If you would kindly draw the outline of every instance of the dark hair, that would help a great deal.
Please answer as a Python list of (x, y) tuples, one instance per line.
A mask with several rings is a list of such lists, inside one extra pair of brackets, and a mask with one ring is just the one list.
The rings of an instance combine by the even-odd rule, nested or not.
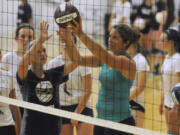
[(15, 33), (16, 35), (14, 36), (18, 37), (19, 35), (19, 31), (24, 28), (32, 29), (33, 33), (34, 36), (35, 34), (34, 33), (34, 29), (30, 24), (26, 23), (23, 23), (21, 24), (17, 27), (15, 32), (17, 33)]
[(180, 53), (180, 33), (177, 31), (173, 29), (170, 29), (166, 30), (163, 32), (167, 34), (167, 38), (170, 42), (170, 40), (174, 41), (174, 46), (176, 50), (176, 51)]
[(127, 46), (126, 49), (133, 43), (135, 43), (139, 40), (140, 36), (140, 33), (137, 31), (136, 31), (128, 26), (129, 25), (124, 24), (120, 24), (118, 25), (114, 25), (113, 28), (118, 31), (118, 32), (122, 38), (123, 40), (123, 42), (131, 41), (130, 42)]
[(72, 32), (73, 41), (76, 45), (77, 42), (77, 38), (75, 34), (73, 33)]

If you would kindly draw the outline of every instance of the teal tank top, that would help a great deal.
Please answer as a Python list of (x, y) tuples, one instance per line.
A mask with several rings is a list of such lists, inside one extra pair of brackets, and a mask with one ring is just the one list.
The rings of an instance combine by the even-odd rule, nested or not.
[(100, 74), (100, 78), (101, 86), (100, 85), (98, 100), (96, 105), (97, 113), (97, 118), (99, 118), (116, 122), (119, 122), (124, 120), (132, 116), (132, 114), (129, 102), (130, 88), (131, 88), (133, 84), (133, 80), (130, 80), (126, 78), (118, 71), (112, 68), (107, 68), (107, 66), (105, 63), (102, 67), (102, 70)]

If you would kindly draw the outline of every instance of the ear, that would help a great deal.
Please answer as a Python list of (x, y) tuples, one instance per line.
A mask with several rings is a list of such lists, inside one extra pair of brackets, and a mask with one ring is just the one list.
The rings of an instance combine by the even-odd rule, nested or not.
[(126, 48), (130, 43), (130, 40), (126, 41), (124, 44)]
[(16, 34), (14, 38), (17, 42), (18, 38), (16, 36)]

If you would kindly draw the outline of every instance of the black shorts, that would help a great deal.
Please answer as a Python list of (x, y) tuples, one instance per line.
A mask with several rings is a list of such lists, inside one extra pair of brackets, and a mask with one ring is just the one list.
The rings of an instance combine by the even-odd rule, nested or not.
[[(94, 126), (94, 135), (134, 135), (132, 134), (123, 132), (111, 129), (98, 126)], [(133, 126), (135, 126), (135, 121), (133, 117), (130, 117), (126, 119), (118, 123), (120, 123), (125, 124)]]
[(145, 108), (144, 107), (133, 100), (132, 100), (129, 102), (131, 106), (132, 111), (133, 110), (137, 110), (142, 112), (145, 113)]
[[(165, 108), (169, 110), (172, 110), (172, 108), (168, 107), (165, 105), (164, 106)], [(180, 107), (179, 110), (180, 112)]]
[[(78, 105), (79, 104), (74, 104), (76, 105), (65, 106), (61, 106), (61, 109), (67, 111), (74, 112), (76, 108)], [(80, 113), (84, 115), (93, 117), (93, 110), (87, 107), (85, 107), (83, 111)], [(62, 118), (62, 124), (70, 124), (71, 123), (70, 119)]]
[(171, 110), (173, 109), (165, 105), (164, 106), (165, 108), (169, 110)]
[(5, 135), (16, 135), (15, 128), (15, 126), (11, 125), (10, 126), (6, 126), (0, 127), (0, 134), (3, 133)]

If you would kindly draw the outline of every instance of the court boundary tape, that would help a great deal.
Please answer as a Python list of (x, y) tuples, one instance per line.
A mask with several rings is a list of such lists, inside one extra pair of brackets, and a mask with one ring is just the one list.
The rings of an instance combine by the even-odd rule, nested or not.
[(88, 116), (86, 116), (79, 114), (75, 114), (75, 113), (49, 107), (32, 103), (27, 102), (2, 96), (0, 96), (0, 102), (6, 104), (13, 105), (36, 111), (61, 117), (65, 117), (70, 119), (74, 119), (79, 121), (84, 122), (91, 124), (100, 126), (108, 128), (110, 127), (112, 129), (129, 133), (141, 135), (167, 135), (167, 134), (154, 131), (133, 126), (131, 126), (119, 123), (109, 121), (96, 118)]

